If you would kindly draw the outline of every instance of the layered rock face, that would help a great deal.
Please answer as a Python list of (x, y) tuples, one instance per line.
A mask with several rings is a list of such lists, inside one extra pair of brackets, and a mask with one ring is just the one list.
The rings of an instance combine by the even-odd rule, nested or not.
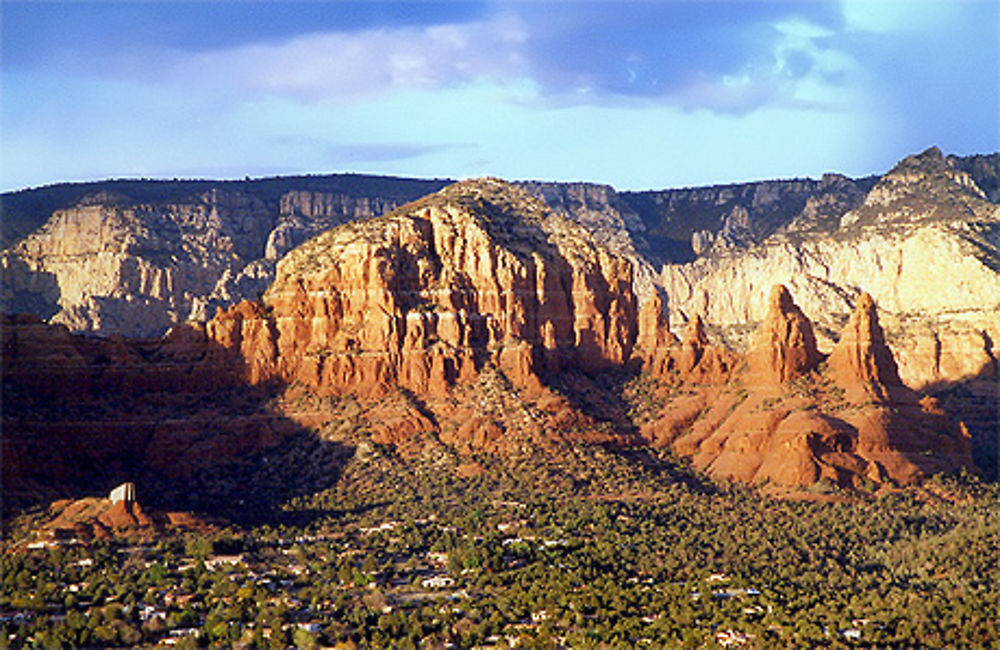
[(543, 385), (544, 377), (562, 370), (600, 370), (623, 365), (634, 352), (638, 329), (630, 263), (591, 244), (585, 233), (518, 188), (495, 180), (464, 183), (379, 219), (343, 226), (289, 253), (279, 265), (278, 279), (261, 302), (243, 302), (219, 313), (210, 323), (178, 326), (162, 339), (86, 338), (31, 317), (7, 318), (3, 325), (4, 425), (4, 491), (8, 504), (22, 504), (134, 478), (140, 485), (181, 485), (308, 431), (310, 437), (340, 422), (351, 422), (348, 433), (410, 453), (426, 453), (427, 445), (449, 444), (461, 452), (532, 453), (569, 441), (616, 442), (621, 437), (600, 429), (565, 397)]
[[(26, 300), (37, 300), (45, 311), (39, 314), (77, 330), (112, 333), (124, 331), (134, 335), (157, 335), (189, 315), (193, 300), (211, 294), (255, 250), (262, 247), (267, 230), (267, 212), (261, 203), (243, 195), (211, 191), (192, 204), (152, 206), (134, 205), (109, 196), (96, 198), (93, 204), (58, 210), (42, 228), (2, 256), (6, 310), (23, 310)], [(40, 283), (43, 290), (40, 296), (30, 295)]]
[(331, 230), (290, 252), (278, 265), (276, 281), (263, 297), (263, 308), (241, 304), (219, 315), (208, 326), (209, 337), (226, 347), (237, 347), (248, 361), (251, 381), (277, 380), (302, 383), (323, 391), (377, 394), (395, 385), (414, 392), (440, 395), (456, 382), (472, 380), (485, 363), (495, 365), (520, 387), (538, 386), (537, 374), (572, 367), (594, 370), (623, 363), (631, 354), (637, 334), (637, 309), (630, 263), (592, 244), (582, 228), (556, 215), (526, 192), (502, 181), (489, 179), (460, 183), (380, 218)]
[[(913, 483), (929, 472), (969, 466), (968, 441), (935, 401), (921, 398), (901, 385), (871, 298), (863, 294), (837, 346), (824, 363), (810, 322), (783, 286), (771, 290), (766, 317), (745, 356), (711, 343), (700, 315), (689, 319), (682, 342), (671, 333), (661, 294), (655, 291), (640, 309), (630, 262), (594, 244), (585, 229), (559, 215), (523, 189), (493, 178), (456, 184), (380, 217), (337, 227), (291, 250), (277, 265), (276, 280), (259, 301), (245, 301), (224, 310), (206, 324), (179, 325), (162, 339), (86, 338), (30, 317), (7, 318), (3, 328), (5, 495), (47, 494), (58, 486), (96, 480), (111, 482), (135, 475), (178, 481), (306, 432), (329, 431), (340, 423), (366, 440), (419, 455), (444, 445), (460, 453), (556, 453), (564, 442), (667, 445), (713, 475), (756, 483), (805, 486), (824, 476), (842, 486)], [(642, 366), (667, 405), (637, 436), (622, 397), (599, 379), (604, 371), (625, 376)]]
[[(923, 398), (900, 383), (870, 296), (863, 293), (843, 334), (825, 363), (817, 352), (809, 322), (795, 306), (786, 288), (778, 285), (771, 293), (768, 317), (760, 326), (747, 353), (747, 365), (723, 375), (700, 367), (704, 364), (717, 365), (718, 354), (705, 354), (706, 344), (696, 338), (675, 351), (677, 372), (663, 374), (664, 363), (652, 370), (670, 386), (660, 417), (643, 427), (643, 434), (655, 444), (667, 445), (713, 476), (758, 484), (768, 483), (783, 486), (809, 485), (822, 478), (838, 486), (859, 488), (876, 484), (910, 485), (933, 472), (972, 468), (971, 441), (963, 426), (951, 422), (935, 399)], [(702, 350), (693, 367), (690, 363), (690, 348)]]
[(648, 243), (650, 260), (658, 266), (664, 263), (689, 263), (700, 257), (737, 252), (764, 241), (768, 236), (796, 221), (798, 230), (813, 229), (818, 224), (836, 221), (847, 211), (860, 205), (866, 192), (875, 184), (872, 178), (852, 179), (836, 174), (827, 174), (818, 180), (808, 179), (780, 180), (684, 189), (658, 190), (622, 193), (621, 201), (640, 218), (641, 228), (633, 226), (631, 232), (639, 231)]
[(704, 257), (690, 264), (664, 266), (657, 280), (670, 298), (671, 322), (683, 322), (697, 313), (726, 332), (734, 346), (746, 346), (745, 324), (763, 321), (767, 308), (763, 288), (777, 282), (788, 286), (816, 327), (820, 348), (827, 352), (864, 286), (880, 306), (889, 345), (897, 361), (902, 381), (915, 389), (982, 376), (996, 378), (997, 341), (1000, 334), (1000, 283), (995, 269), (1000, 265), (1000, 206), (992, 203), (971, 177), (933, 149), (903, 161), (872, 188), (862, 204), (836, 220), (809, 224), (802, 218), (753, 247)]
[(635, 194), (628, 192), (618, 193), (610, 186), (585, 183), (559, 183), (519, 182), (519, 186), (543, 201), (557, 214), (582, 225), (588, 232), (595, 243), (629, 260), (633, 266), (634, 291), (643, 304), (654, 292), (655, 268), (664, 252), (653, 248), (645, 238), (647, 228), (642, 218), (631, 204)]
[[(143, 202), (109, 192), (60, 208), (42, 229), (13, 228), (28, 235), (3, 253), (5, 306), (29, 308), (61, 326), (22, 316), (4, 321), (4, 495), (46, 493), (84, 469), (92, 476), (120, 480), (135, 466), (172, 478), (233, 459), (343, 416), (339, 410), (296, 411), (284, 403), (312, 397), (369, 396), (354, 421), (370, 440), (418, 453), (437, 443), (465, 452), (530, 452), (558, 442), (637, 443), (625, 406), (587, 373), (641, 366), (658, 382), (669, 407), (641, 429), (644, 439), (672, 448), (716, 476), (787, 485), (809, 484), (822, 476), (841, 485), (908, 484), (933, 471), (967, 466), (967, 440), (945, 412), (961, 417), (986, 455), (995, 458), (1000, 229), (994, 186), (999, 157), (945, 158), (934, 150), (908, 159), (876, 184), (841, 177), (659, 193), (625, 193), (587, 184), (509, 184), (494, 180), (466, 182), (377, 217), (425, 191), (426, 185), (344, 187), (306, 186), (293, 190), (277, 179), (267, 192), (205, 186), (183, 200), (167, 194)], [(664, 267), (652, 286), (648, 263), (676, 238), (690, 242), (697, 261)], [(72, 331), (158, 334), (172, 326), (165, 339), (86, 338)], [(698, 232), (696, 216), (710, 204), (719, 222)], [(177, 323), (216, 306), (226, 307), (211, 321)], [(940, 401), (919, 397), (906, 386), (937, 388)], [(253, 402), (287, 394), (280, 408), (261, 408)]]
[[(2, 303), (5, 313), (32, 313), (76, 331), (146, 337), (158, 336), (187, 319), (207, 320), (218, 306), (228, 306), (246, 297), (258, 296), (273, 280), (275, 261), (291, 248), (324, 230), (348, 221), (375, 217), (441, 186), (445, 183), (387, 179), (333, 177), (284, 181), (285, 185), (314, 187), (318, 189), (285, 191), (276, 180), (239, 184), (188, 182), (163, 183), (111, 182), (108, 187), (122, 186), (129, 194), (95, 187), (93, 193), (53, 198), (28, 205), (36, 211), (58, 205), (41, 227), (31, 231), (28, 222), (8, 233), (14, 241), (0, 257), (3, 274)], [(38, 214), (26, 210), (16, 196), (5, 196), (4, 217), (27, 222)], [(28, 231), (18, 242), (22, 230)]]
[[(632, 262), (634, 291), (643, 303), (657, 287), (668, 306), (671, 322), (681, 328), (696, 312), (721, 331), (733, 348), (747, 346), (748, 323), (760, 323), (766, 316), (766, 289), (776, 282), (789, 286), (814, 324), (820, 349), (828, 352), (862, 286), (877, 299), (902, 380), (912, 387), (936, 387), (979, 376), (996, 378), (998, 286), (998, 155), (945, 158), (936, 148), (906, 159), (882, 178), (852, 179), (840, 176), (644, 192), (617, 192), (611, 187), (581, 183), (523, 183), (519, 186), (546, 202), (556, 213), (583, 225), (595, 241)], [(29, 312), (77, 331), (156, 337), (186, 319), (208, 320), (217, 308), (256, 298), (275, 280), (275, 263), (286, 252), (332, 226), (377, 216), (444, 186), (445, 182), (343, 175), (234, 182), (184, 181), (129, 181), (57, 186), (3, 196), (2, 304), (6, 313)]]

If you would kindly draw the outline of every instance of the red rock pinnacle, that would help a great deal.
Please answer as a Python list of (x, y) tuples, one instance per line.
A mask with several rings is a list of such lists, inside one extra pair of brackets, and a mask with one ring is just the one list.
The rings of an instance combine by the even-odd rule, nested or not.
[(786, 287), (777, 284), (771, 291), (767, 316), (755, 334), (749, 357), (750, 370), (756, 380), (770, 383), (790, 381), (812, 370), (820, 359), (811, 322), (794, 303)]
[(663, 312), (663, 302), (658, 292), (654, 291), (652, 295), (641, 308), (639, 315), (637, 346), (647, 353), (651, 353), (659, 348), (669, 345), (677, 341), (676, 337), (670, 332), (668, 319)]
[(892, 354), (885, 342), (884, 333), (879, 323), (877, 312), (873, 299), (868, 293), (862, 292), (851, 316), (838, 342), (829, 357), (827, 362), (841, 384), (871, 383), (885, 386), (900, 384), (897, 366)]

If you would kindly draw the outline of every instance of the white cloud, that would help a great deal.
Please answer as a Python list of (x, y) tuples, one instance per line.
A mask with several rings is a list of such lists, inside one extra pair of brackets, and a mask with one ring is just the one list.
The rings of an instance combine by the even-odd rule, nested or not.
[(842, 0), (841, 5), (848, 30), (877, 33), (887, 33), (903, 31), (929, 31), (940, 30), (953, 25), (961, 9), (962, 2), (943, 0)]
[(256, 44), (200, 53), (178, 53), (172, 71), (173, 78), (180, 83), (200, 82), (207, 85), (221, 85), (221, 89), (282, 96), (301, 101), (343, 102), (397, 90), (428, 90), (481, 79), (499, 79), (517, 76), (524, 69), (520, 47), (528, 38), (526, 27), (516, 16), (505, 14), (486, 21), (414, 27), (372, 29), (354, 32), (329, 32), (304, 35), (280, 44)]

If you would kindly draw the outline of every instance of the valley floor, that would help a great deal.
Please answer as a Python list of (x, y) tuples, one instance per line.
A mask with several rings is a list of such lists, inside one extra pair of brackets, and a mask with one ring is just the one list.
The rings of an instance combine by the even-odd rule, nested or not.
[(44, 519), (44, 512), (23, 515), (6, 531), (0, 597), (0, 646), (77, 646), (344, 647), (849, 647), (996, 647), (1000, 640), (996, 603), (1000, 601), (1000, 489), (970, 477), (933, 477), (922, 489), (851, 497), (819, 484), (796, 499), (775, 499), (745, 488), (706, 482), (667, 455), (575, 444), (557, 463), (528, 455), (504, 459), (477, 458), (458, 474), (448, 457), (407, 459), (377, 446), (355, 455), (332, 488), (292, 497), (254, 523), (217, 528), (211, 533), (80, 543), (29, 543), (25, 533)]

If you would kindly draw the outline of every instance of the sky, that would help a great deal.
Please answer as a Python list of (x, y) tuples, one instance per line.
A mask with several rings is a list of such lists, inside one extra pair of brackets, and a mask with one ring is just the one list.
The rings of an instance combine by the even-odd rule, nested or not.
[(855, 176), (886, 172), (897, 160), (935, 145), (950, 154), (990, 153), (1000, 149), (1000, 0), (853, 0), (793, 2), (648, 1), (314, 2), (51, 2), (3, 0), (0, 11), (0, 189), (10, 190), (56, 182), (128, 177), (173, 178), (236, 178), (290, 174), (352, 172), (455, 179), (487, 175), (513, 179), (594, 181), (629, 189), (681, 187), (771, 178), (816, 177), (829, 170)]

